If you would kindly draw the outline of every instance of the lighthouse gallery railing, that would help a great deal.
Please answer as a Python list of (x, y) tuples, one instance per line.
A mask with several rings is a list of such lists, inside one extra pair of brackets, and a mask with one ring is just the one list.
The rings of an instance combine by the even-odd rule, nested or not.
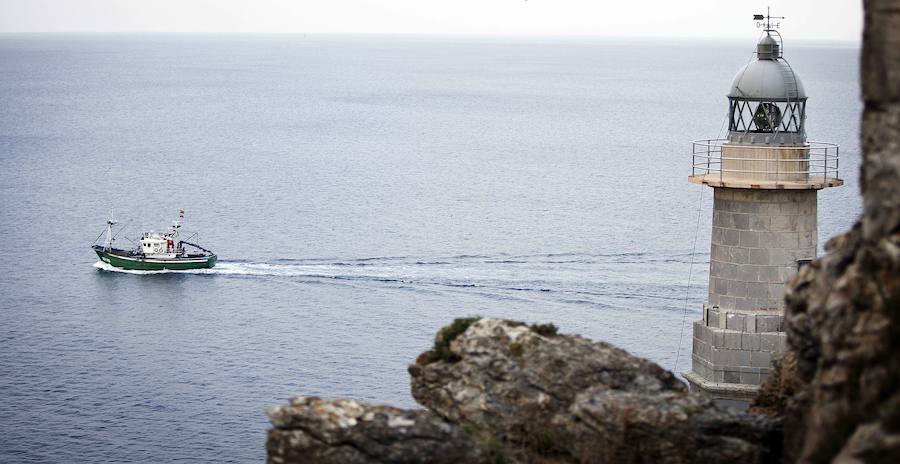
[[(716, 178), (766, 178), (798, 180), (807, 180), (838, 178), (839, 160), (839, 146), (831, 143), (811, 141), (802, 146), (751, 145), (731, 143), (726, 139), (708, 139), (693, 141), (692, 166), (692, 175)], [(728, 156), (723, 156), (723, 146), (733, 154)]]

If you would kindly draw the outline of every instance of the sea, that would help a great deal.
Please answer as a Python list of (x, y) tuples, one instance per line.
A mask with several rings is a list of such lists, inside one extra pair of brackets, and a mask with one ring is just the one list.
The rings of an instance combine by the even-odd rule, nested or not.
[[(301, 394), (415, 408), (406, 367), (431, 346), (436, 331), (457, 317), (480, 316), (556, 324), (561, 332), (607, 341), (677, 372), (690, 368), (690, 323), (699, 317), (706, 296), (712, 189), (690, 184), (692, 140), (724, 137), (729, 86), (736, 71), (754, 57), (756, 34), (744, 40), (721, 40), (441, 36), (89, 34), (0, 35), (0, 462), (259, 462), (265, 460), (266, 409)], [(840, 144), (842, 187), (819, 192), (820, 250), (828, 238), (851, 227), (862, 210), (858, 178), (860, 105), (858, 44), (788, 41), (783, 51), (806, 87), (808, 138)], [(213, 270), (153, 273), (121, 272), (100, 265), (91, 247), (112, 211), (116, 246), (127, 247), (144, 231), (165, 229), (185, 210), (182, 237), (216, 251), (220, 261)]]

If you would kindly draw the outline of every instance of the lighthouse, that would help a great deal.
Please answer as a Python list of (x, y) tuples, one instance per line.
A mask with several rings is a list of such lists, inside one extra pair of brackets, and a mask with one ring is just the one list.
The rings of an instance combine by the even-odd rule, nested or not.
[(713, 187), (713, 204), (708, 297), (700, 320), (693, 322), (693, 346), (691, 370), (683, 374), (693, 388), (717, 399), (750, 400), (769, 374), (771, 362), (786, 349), (783, 318), (785, 283), (804, 265), (815, 258), (817, 249), (817, 194), (819, 190), (844, 184), (838, 175), (839, 146), (829, 143), (808, 141), (805, 132), (807, 97), (800, 79), (783, 55), (782, 40), (772, 16), (754, 15), (764, 32), (756, 47), (756, 57), (736, 73), (728, 92), (728, 133), (726, 139), (708, 139), (693, 142), (691, 183)]

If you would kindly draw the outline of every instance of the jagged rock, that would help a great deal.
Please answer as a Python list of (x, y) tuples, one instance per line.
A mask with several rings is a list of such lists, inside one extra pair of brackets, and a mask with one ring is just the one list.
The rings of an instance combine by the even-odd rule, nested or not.
[(415, 411), (363, 404), (352, 400), (324, 400), (313, 397), (298, 397), (290, 400), (290, 405), (271, 408), (267, 413), (274, 427), (267, 434), (268, 463), (324, 463), (347, 464), (394, 463), (469, 463), (476, 464), (493, 462), (494, 454), (479, 442), (469, 437), (459, 429), (427, 411)]
[(755, 403), (760, 409), (784, 417), (786, 462), (828, 462), (840, 456), (842, 461), (881, 462), (900, 462), (900, 355), (900, 232), (873, 242), (863, 237), (862, 227), (858, 226), (854, 230), (830, 241), (827, 255), (802, 270), (789, 285), (786, 294), (786, 328), (790, 350), (774, 375), (767, 381)]
[(712, 401), (688, 393), (686, 386), (670, 373), (653, 363), (608, 344), (570, 335), (541, 335), (524, 324), (507, 321), (483, 319), (475, 322), (450, 342), (448, 359), (435, 361), (432, 356), (424, 355), (410, 368), (413, 395), (420, 404), (453, 422), (466, 424), (501, 441), (509, 452), (526, 461), (593, 462), (769, 462), (780, 454), (780, 436), (777, 422), (720, 409)]
[(786, 328), (789, 350), (753, 404), (756, 410), (784, 417), (785, 462), (900, 462), (900, 8), (900, 0), (867, 0), (866, 6), (862, 79), (865, 107), (862, 130), (863, 166), (860, 177), (864, 200), (863, 217), (850, 232), (833, 238), (826, 246), (827, 254), (802, 270), (788, 285), (786, 296)]

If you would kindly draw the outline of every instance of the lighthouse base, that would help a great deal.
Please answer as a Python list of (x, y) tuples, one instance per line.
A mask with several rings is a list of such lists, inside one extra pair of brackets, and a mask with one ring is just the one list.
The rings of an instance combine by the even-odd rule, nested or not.
[(713, 398), (746, 401), (753, 397), (761, 384), (769, 376), (771, 361), (780, 357), (785, 350), (786, 334), (782, 331), (783, 315), (778, 311), (745, 311), (704, 306), (703, 319), (693, 322), (692, 370), (684, 375), (691, 385), (692, 390), (703, 392)]
[(692, 371), (686, 371), (682, 374), (688, 382), (692, 391), (698, 392), (715, 400), (724, 400), (746, 402), (750, 402), (756, 395), (759, 389), (758, 385), (733, 384), (729, 383), (716, 383), (703, 378)]

